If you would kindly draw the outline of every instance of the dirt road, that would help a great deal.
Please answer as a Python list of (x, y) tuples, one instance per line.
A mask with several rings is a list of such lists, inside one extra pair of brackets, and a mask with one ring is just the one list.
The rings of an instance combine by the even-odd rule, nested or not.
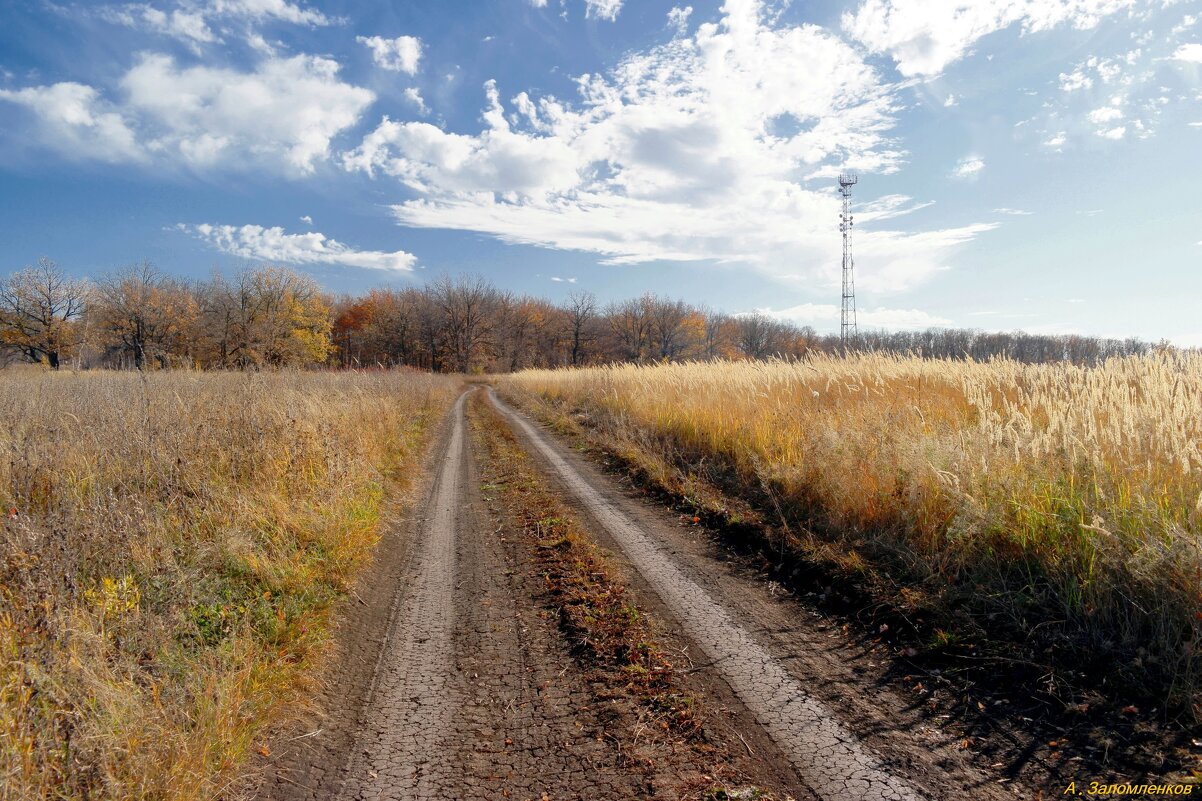
[(577, 499), (616, 542), (633, 565), (685, 627), (688, 634), (791, 761), (806, 784), (822, 799), (861, 799), (865, 801), (913, 801), (921, 797), (917, 790), (901, 776), (891, 774), (857, 737), (840, 724), (833, 712), (809, 693), (729, 612), (678, 567), (672, 555), (650, 539), (639, 523), (621, 511), (564, 458), (525, 418), (502, 406), (512, 424), (517, 426), (544, 458)]
[[(544, 581), (514, 525), (487, 506), (461, 396), (452, 412), (416, 517), (384, 540), (376, 566), (360, 586), (361, 608), (351, 610), (342, 639), (345, 650), (308, 731), (281, 737), (258, 794), (263, 798), (420, 799), (530, 798), (534, 799), (682, 797), (665, 778), (673, 761), (696, 760), (697, 747), (632, 756), (628, 731), (637, 743), (643, 716), (619, 687), (604, 687), (579, 663), (543, 596)], [(498, 403), (519, 438), (541, 463), (550, 482), (625, 570), (639, 606), (649, 610), (666, 643), (693, 663), (686, 690), (714, 712), (714, 729), (704, 746), (705, 758), (733, 766), (730, 772), (779, 797), (857, 800), (942, 798), (971, 791), (974, 798), (1015, 797), (967, 765), (947, 737), (917, 724), (904, 701), (873, 690), (824, 631), (803, 631), (796, 609), (782, 608), (757, 581), (723, 565), (705, 543), (683, 539), (667, 513), (631, 497), (518, 414)]]

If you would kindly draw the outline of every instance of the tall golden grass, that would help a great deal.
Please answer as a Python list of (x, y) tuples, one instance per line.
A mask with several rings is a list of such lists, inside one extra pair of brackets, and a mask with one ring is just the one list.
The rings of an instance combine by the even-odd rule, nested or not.
[(414, 466), (425, 432), (453, 396), (451, 383), (411, 374), (216, 373), (68, 374), (0, 372), (0, 718), (0, 799), (205, 799), (218, 797), (263, 727), (304, 684), (307, 669), (320, 657), (329, 611), (375, 543), (385, 489)]
[(820, 356), (794, 362), (726, 362), (522, 372), (501, 381), (506, 390), (545, 401), (562, 412), (583, 412), (600, 430), (665, 456), (677, 467), (758, 493), (806, 527), (793, 544), (883, 581), (901, 604), (966, 610), (983, 631), (1075, 650), (1080, 656), (1113, 660), (1114, 669), (1199, 713), (1202, 631), (1202, 354), (1163, 353), (1107, 361), (1096, 367), (938, 361), (888, 355)]

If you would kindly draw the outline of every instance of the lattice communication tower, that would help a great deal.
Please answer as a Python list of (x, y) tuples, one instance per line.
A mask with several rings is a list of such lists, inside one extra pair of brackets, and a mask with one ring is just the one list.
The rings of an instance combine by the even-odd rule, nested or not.
[(843, 239), (842, 284), (842, 298), (840, 340), (844, 350), (853, 347), (858, 336), (854, 287), (854, 262), (852, 248), (852, 239), (853, 217), (851, 211), (851, 187), (858, 183), (858, 176), (854, 173), (840, 173), (839, 180), (840, 193), (842, 197), (842, 208), (840, 216), (840, 229)]

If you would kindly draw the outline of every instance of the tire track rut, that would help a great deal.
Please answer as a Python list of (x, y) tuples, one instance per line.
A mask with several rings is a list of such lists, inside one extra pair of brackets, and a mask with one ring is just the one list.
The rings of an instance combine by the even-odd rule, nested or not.
[(714, 599), (674, 563), (673, 558), (658, 547), (630, 517), (599, 493), (528, 421), (491, 394), (498, 408), (537, 450), (590, 515), (604, 527), (642, 576), (683, 624), (689, 634), (792, 763), (807, 786), (821, 798), (836, 801), (920, 801), (925, 797), (909, 781), (888, 771), (880, 759), (837, 720), (831, 710), (811, 694)]
[(422, 530), (416, 580), (392, 608), (387, 636), (369, 688), (368, 712), (339, 797), (347, 800), (392, 799), (399, 801), (448, 797), (455, 780), (454, 767), (446, 758), (450, 741), (447, 723), (454, 709), (449, 695), (454, 655), (456, 547), (457, 510), (461, 502), (461, 478), (465, 462), (464, 411), (466, 393), (458, 398), (452, 410), (452, 433), (433, 494), (433, 513)]

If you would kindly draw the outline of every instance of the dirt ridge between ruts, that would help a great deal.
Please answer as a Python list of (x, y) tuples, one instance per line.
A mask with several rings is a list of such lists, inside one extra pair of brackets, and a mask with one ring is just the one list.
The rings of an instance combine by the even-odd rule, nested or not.
[(494, 402), (513, 425), (517, 426), (559, 474), (564, 483), (624, 550), (628, 558), (683, 623), (694, 641), (703, 649), (734, 690), (790, 759), (808, 786), (821, 798), (837, 801), (917, 801), (925, 796), (906, 779), (889, 773), (879, 758), (839, 723), (825, 705), (809, 693), (728, 612), (674, 564), (672, 558), (660, 550), (627, 515), (597, 492), (572, 466), (568, 464), (531, 423), (500, 400), (490, 388)]

